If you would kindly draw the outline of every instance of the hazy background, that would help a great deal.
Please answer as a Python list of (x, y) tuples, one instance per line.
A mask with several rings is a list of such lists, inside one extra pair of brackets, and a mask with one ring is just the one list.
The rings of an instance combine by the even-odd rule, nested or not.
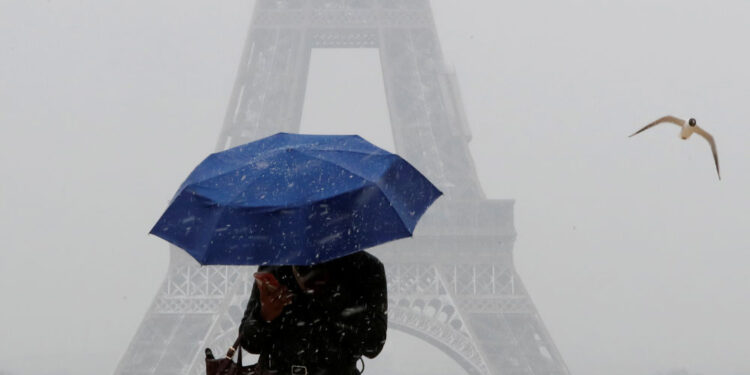
[[(750, 325), (749, 240), (750, 138), (750, 52), (750, 1), (463, 1), (433, 0), (433, 6), (446, 60), (455, 67), (474, 137), (470, 147), (487, 197), (516, 199), (516, 266), (573, 375), (652, 375), (683, 368), (694, 374), (750, 375)], [(247, 0), (60, 1), (0, 0), (0, 369), (0, 374), (56, 374), (99, 375), (113, 372), (165, 276), (168, 264), (168, 244), (147, 234), (180, 183), (200, 160), (213, 150), (220, 131), (254, 4)], [(386, 148), (392, 147), (376, 50), (314, 51), (302, 131), (360, 133)], [(440, 351), (393, 330), (383, 357), (369, 362), (368, 373), (381, 361), (417, 361), (446, 370), (453, 364)], [(676, 125), (663, 125), (631, 139), (627, 135), (664, 114), (696, 118), (717, 140), (723, 176), (718, 182), (707, 143), (698, 137), (681, 142)]]

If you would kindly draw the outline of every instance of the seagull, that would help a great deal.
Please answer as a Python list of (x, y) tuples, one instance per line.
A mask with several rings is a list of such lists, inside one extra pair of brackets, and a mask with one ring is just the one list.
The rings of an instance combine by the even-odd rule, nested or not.
[(647, 129), (659, 124), (667, 122), (675, 124), (682, 128), (680, 135), (680, 137), (684, 140), (688, 139), (693, 133), (697, 133), (708, 141), (710, 145), (714, 159), (719, 180), (721, 180), (717, 150), (714, 138), (707, 132), (698, 126), (697, 127), (697, 122), (694, 118), (690, 118), (687, 122), (679, 118), (669, 115), (660, 118), (657, 120), (647, 125), (629, 136), (630, 137), (642, 132)]

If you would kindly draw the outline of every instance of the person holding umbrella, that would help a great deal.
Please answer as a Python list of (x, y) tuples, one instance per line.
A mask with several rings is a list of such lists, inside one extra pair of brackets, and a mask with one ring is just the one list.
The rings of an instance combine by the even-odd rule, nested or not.
[(207, 354), (207, 372), (213, 374), (239, 374), (242, 368), (240, 351), (238, 367), (230, 363), (238, 344), (251, 352), (260, 354), (260, 373), (306, 375), (357, 375), (356, 361), (363, 356), (372, 358), (381, 351), (385, 341), (387, 322), (387, 293), (384, 267), (378, 259), (362, 250), (390, 241), (412, 236), (417, 223), (427, 209), (442, 193), (418, 171), (401, 157), (376, 147), (359, 136), (278, 134), (210, 155), (194, 169), (178, 190), (167, 209), (150, 232), (183, 249), (202, 265), (260, 265), (239, 332), (239, 336), (224, 360), (211, 360)]
[(373, 358), (379, 354), (386, 340), (387, 317), (387, 294), (384, 267), (377, 258), (366, 252), (358, 252), (331, 261), (308, 267), (286, 266), (275, 267), (271, 266), (261, 267), (256, 275), (256, 281), (240, 327), (241, 346), (249, 352), (259, 354), (259, 367), (283, 374), (337, 375), (350, 375), (359, 374), (356, 363), (362, 356)]

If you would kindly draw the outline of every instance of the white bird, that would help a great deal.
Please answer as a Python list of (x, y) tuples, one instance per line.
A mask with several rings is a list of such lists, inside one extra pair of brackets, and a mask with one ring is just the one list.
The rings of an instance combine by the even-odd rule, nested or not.
[(713, 137), (707, 132), (698, 126), (696, 121), (693, 117), (686, 121), (673, 116), (664, 116), (642, 128), (628, 137), (631, 137), (645, 130), (661, 123), (669, 122), (677, 125), (682, 128), (680, 135), (683, 140), (688, 139), (693, 133), (697, 133), (708, 141), (711, 147), (711, 148), (715, 163), (718, 177), (721, 179), (716, 145)]

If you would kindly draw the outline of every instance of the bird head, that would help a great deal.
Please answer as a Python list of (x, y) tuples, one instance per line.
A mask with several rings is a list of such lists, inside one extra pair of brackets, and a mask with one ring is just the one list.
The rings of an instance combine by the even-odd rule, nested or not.
[(694, 118), (690, 118), (689, 121), (689, 125), (692, 127), (696, 126), (697, 123), (695, 119)]

